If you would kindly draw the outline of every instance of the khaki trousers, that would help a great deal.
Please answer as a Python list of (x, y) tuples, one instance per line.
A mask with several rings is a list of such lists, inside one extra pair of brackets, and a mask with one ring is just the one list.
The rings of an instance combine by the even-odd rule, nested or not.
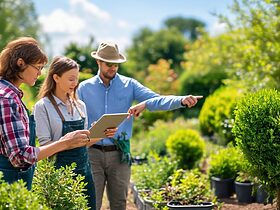
[(129, 184), (131, 172), (130, 166), (126, 163), (120, 163), (121, 153), (120, 151), (115, 151), (105, 152), (95, 148), (90, 147), (88, 150), (89, 152), (89, 156), (96, 192), (96, 209), (100, 210), (102, 205), (102, 200), (105, 187), (106, 186), (108, 201), (109, 199), (110, 210), (125, 210)]

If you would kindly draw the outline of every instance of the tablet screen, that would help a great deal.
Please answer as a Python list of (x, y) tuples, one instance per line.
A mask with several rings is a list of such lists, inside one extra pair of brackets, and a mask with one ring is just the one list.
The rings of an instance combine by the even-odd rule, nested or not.
[(108, 128), (118, 127), (124, 120), (128, 118), (129, 113), (115, 113), (111, 114), (106, 114), (102, 115), (94, 125), (89, 129), (90, 133), (90, 138), (106, 138), (106, 136), (104, 133), (104, 131)]

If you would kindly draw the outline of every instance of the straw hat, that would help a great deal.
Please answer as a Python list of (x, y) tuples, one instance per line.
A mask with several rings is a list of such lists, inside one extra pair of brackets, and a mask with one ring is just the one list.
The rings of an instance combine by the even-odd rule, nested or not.
[(122, 63), (126, 61), (126, 57), (120, 53), (119, 52), (117, 44), (108, 42), (102, 42), (104, 43), (100, 43), (100, 44), (97, 51), (95, 51), (91, 52), (91, 56), (96, 59), (101, 60), (106, 62), (115, 63)]

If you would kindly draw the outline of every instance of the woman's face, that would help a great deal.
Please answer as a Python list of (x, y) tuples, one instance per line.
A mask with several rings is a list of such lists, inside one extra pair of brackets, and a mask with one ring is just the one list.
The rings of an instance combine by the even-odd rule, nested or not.
[(56, 90), (62, 92), (66, 94), (71, 94), (74, 92), (75, 88), (78, 84), (79, 74), (79, 70), (76, 68), (74, 68), (65, 72), (60, 76), (59, 76), (56, 74), (54, 74), (54, 79), (56, 83)]
[(37, 64), (26, 64), (26, 66), (27, 66), (23, 72), (19, 73), (19, 76), (22, 78), (18, 81), (20, 86), (21, 83), (24, 83), (30, 86), (34, 86), (34, 85), (38, 78), (41, 74), (41, 70), (43, 69), (44, 65), (45, 64), (39, 63)]

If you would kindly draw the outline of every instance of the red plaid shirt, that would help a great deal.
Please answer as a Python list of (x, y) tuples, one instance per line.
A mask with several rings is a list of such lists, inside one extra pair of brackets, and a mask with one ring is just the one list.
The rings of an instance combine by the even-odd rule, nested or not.
[(21, 101), (23, 95), (22, 91), (18, 89), (8, 81), (0, 79), (0, 154), (8, 157), (11, 163), (15, 167), (27, 167), (35, 163), (37, 160), (39, 148), (33, 147), (29, 145), (29, 122), (28, 115)]

